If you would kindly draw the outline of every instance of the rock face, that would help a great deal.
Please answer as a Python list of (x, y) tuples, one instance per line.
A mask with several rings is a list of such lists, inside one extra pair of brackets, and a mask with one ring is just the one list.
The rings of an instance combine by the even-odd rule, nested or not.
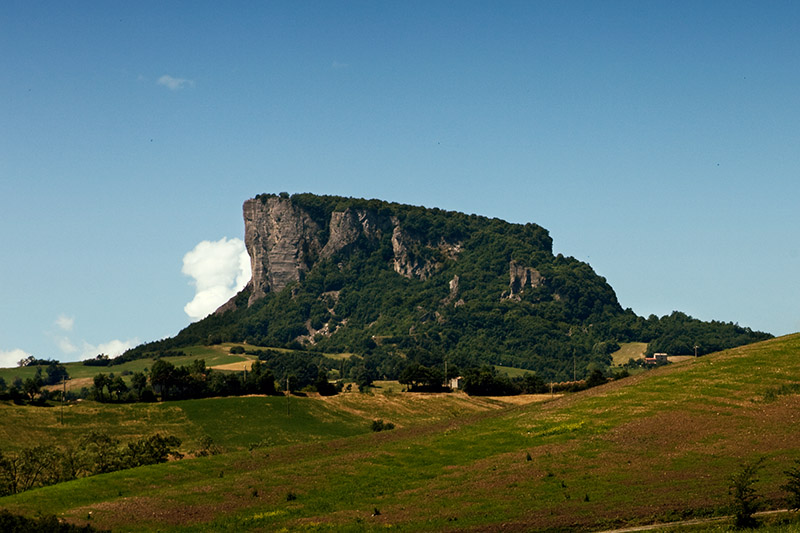
[(271, 197), (264, 200), (260, 198), (247, 200), (243, 206), (245, 226), (245, 243), (251, 259), (252, 278), (250, 282), (250, 290), (249, 304), (265, 296), (266, 292), (283, 290), (290, 282), (300, 281), (304, 273), (312, 266), (322, 247), (318, 238), (321, 228), (313, 221), (309, 215), (293, 205), (290, 200), (278, 197)]
[(368, 210), (349, 208), (342, 212), (333, 212), (331, 215), (328, 240), (320, 254), (321, 258), (327, 258), (353, 244), (362, 235), (373, 241), (380, 239), (381, 233), (376, 216)]
[(509, 287), (509, 291), (503, 293), (502, 298), (521, 300), (521, 295), (526, 287), (537, 288), (543, 284), (544, 278), (538, 270), (529, 267), (525, 267), (512, 259), (509, 264), (509, 274), (510, 278)]
[[(382, 215), (370, 210), (349, 207), (343, 211), (333, 211), (325, 227), (289, 198), (277, 196), (260, 196), (244, 202), (245, 243), (251, 259), (252, 279), (244, 290), (249, 292), (248, 307), (270, 292), (279, 292), (293, 282), (300, 282), (317, 261), (327, 259), (347, 249), (361, 239), (369, 245), (375, 245), (386, 235), (390, 235), (393, 255), (388, 266), (402, 276), (424, 280), (437, 271), (441, 264), (430, 258), (436, 254), (426, 252), (437, 250), (448, 259), (455, 259), (461, 251), (461, 243), (440, 242), (434, 246), (423, 243), (404, 231), (399, 220), (393, 215)], [(218, 309), (218, 314), (236, 308), (235, 297)]]

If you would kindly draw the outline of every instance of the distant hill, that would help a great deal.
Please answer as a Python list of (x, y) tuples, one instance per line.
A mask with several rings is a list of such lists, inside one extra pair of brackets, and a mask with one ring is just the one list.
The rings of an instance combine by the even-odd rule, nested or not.
[(592, 367), (610, 365), (610, 356), (621, 342), (647, 342), (649, 353), (693, 354), (696, 345), (702, 354), (771, 337), (731, 323), (703, 322), (677, 312), (662, 318), (643, 318), (621, 307), (611, 286), (586, 263), (552, 252), (552, 240), (547, 230), (535, 224), (512, 224), (498, 219), (374, 200), (286, 193), (260, 195), (244, 202), (245, 238), (254, 276), (245, 289), (209, 317), (185, 328), (174, 338), (137, 347), (124, 355), (123, 360), (197, 343), (246, 342), (256, 345), (360, 354), (377, 375), (394, 379), (409, 361), (438, 366), (445, 360), (459, 367), (492, 364), (530, 369), (551, 380), (585, 376)]

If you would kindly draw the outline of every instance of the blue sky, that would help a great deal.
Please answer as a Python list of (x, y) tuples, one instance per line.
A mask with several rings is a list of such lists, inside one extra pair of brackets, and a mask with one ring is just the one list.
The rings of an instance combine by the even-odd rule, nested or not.
[(184, 307), (218, 289), (233, 290), (239, 262), (235, 239), (243, 238), (242, 201), (262, 192), (307, 192), (382, 199), (540, 224), (552, 232), (555, 251), (589, 262), (616, 290), (621, 304), (644, 316), (680, 310), (702, 319), (730, 321), (778, 335), (800, 330), (799, 235), (800, 161), (800, 5), (795, 2), (240, 2), (5, 2), (0, 3), (0, 222), (0, 364), (13, 364), (24, 353), (70, 361), (173, 335), (192, 321)]

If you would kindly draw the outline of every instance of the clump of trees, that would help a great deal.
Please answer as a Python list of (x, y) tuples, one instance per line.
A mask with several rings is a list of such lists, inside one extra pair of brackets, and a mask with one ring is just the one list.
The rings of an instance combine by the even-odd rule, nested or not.
[(141, 372), (133, 372), (129, 387), (121, 376), (100, 373), (93, 378), (93, 386), (89, 394), (91, 398), (101, 402), (122, 402), (155, 401), (158, 395), (164, 400), (174, 400), (200, 398), (219, 396), (237, 396), (247, 394), (276, 394), (274, 374), (259, 361), (254, 362), (250, 370), (242, 373), (233, 373), (214, 371), (206, 366), (204, 359), (196, 360), (188, 365), (176, 366), (165, 359), (158, 359), (153, 364), (148, 374)]
[(23, 379), (17, 376), (9, 386), (4, 379), (0, 377), (0, 399), (10, 400), (20, 403), (29, 402), (35, 404), (45, 404), (52, 394), (42, 387), (57, 384), (70, 377), (68, 372), (63, 364), (56, 360), (46, 359), (38, 359), (31, 356), (19, 362), (19, 366), (37, 366), (34, 376)]
[(5, 509), (0, 511), (0, 531), (18, 533), (85, 533), (104, 532), (108, 530), (99, 530), (89, 525), (78, 526), (60, 520), (55, 515), (39, 516), (32, 518), (14, 514)]
[(399, 377), (399, 383), (406, 385), (409, 392), (439, 392), (445, 390), (443, 371), (438, 368), (432, 368), (415, 362), (408, 365), (401, 373)]
[(540, 394), (550, 391), (545, 383), (536, 373), (527, 373), (521, 377), (513, 378), (499, 374), (493, 366), (471, 367), (463, 371), (463, 391), (470, 395), (487, 396), (497, 396), (523, 394)]
[(105, 433), (92, 431), (80, 439), (76, 446), (60, 449), (50, 445), (39, 445), (14, 453), (0, 452), (0, 496), (19, 493), (36, 487), (49, 485), (78, 478), (140, 466), (165, 462), (170, 458), (181, 458), (178, 448), (182, 442), (176, 437), (157, 434), (122, 445), (120, 440)]

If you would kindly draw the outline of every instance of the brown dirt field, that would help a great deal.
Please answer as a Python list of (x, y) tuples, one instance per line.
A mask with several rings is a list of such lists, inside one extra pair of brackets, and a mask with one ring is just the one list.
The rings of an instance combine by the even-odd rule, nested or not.
[(239, 361), (237, 362), (224, 364), (220, 365), (212, 366), (209, 368), (218, 370), (239, 371), (248, 370), (252, 367), (253, 361)]

